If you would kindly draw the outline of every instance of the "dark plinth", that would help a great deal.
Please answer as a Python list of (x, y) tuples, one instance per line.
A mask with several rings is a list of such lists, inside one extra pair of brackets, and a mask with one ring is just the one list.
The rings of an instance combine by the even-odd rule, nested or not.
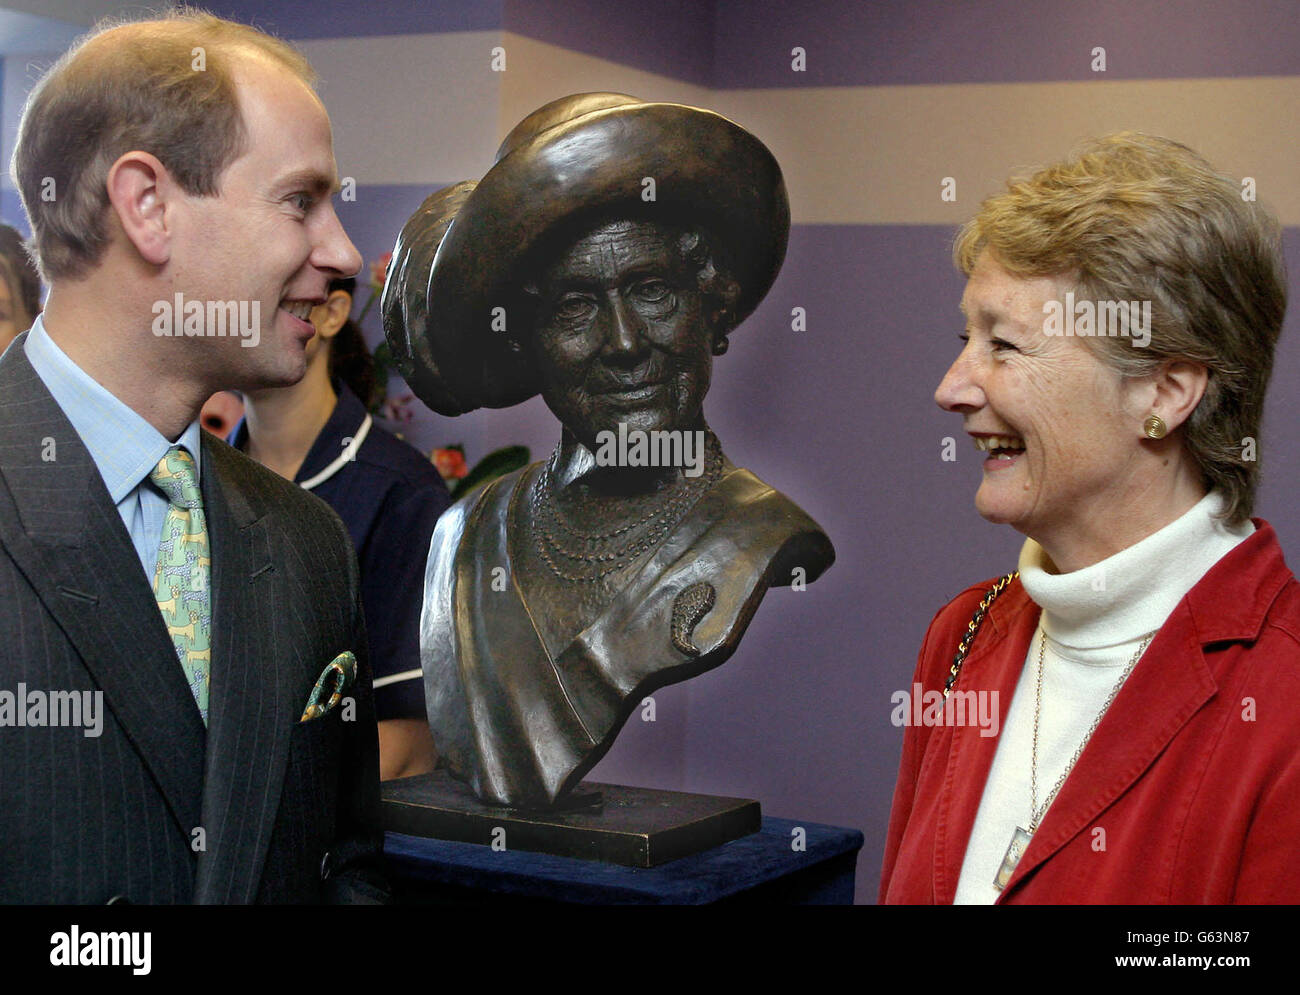
[(561, 809), (541, 812), (486, 805), (443, 770), (429, 774), (385, 782), (382, 787), (384, 827), (388, 832), (521, 851), (647, 868), (710, 849), (760, 830), (761, 813), (758, 801), (589, 782), (580, 785)]
[(459, 906), (595, 905), (802, 904), (852, 904), (854, 896), (854, 870), (864, 836), (858, 830), (766, 817), (760, 831), (716, 848), (651, 868), (636, 868), (519, 851), (495, 851), (486, 846), (420, 838), (389, 832), (385, 839), (386, 862), (397, 902), (407, 904), (453, 904)]

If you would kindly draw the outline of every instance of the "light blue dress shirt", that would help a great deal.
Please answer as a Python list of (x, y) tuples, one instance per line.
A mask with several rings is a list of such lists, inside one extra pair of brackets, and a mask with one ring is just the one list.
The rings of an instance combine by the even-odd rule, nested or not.
[(168, 440), (143, 418), (79, 368), (50, 337), (38, 315), (25, 341), (25, 355), (88, 449), (121, 516), (151, 586), (153, 582), (159, 546), (169, 505), (168, 499), (148, 476), (173, 445), (184, 447), (194, 459), (196, 478), (201, 466), (201, 428), (197, 419), (187, 427), (175, 444)]

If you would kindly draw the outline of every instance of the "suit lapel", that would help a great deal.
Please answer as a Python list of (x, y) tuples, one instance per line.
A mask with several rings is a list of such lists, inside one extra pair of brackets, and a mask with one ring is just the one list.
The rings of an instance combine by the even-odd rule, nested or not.
[(207, 833), (207, 850), (200, 855), (195, 893), (195, 902), (250, 903), (256, 899), (285, 776), (291, 734), (303, 703), (295, 700), (301, 667), (291, 648), (277, 646), (277, 586), (267, 509), (242, 482), (244, 470), (235, 451), (204, 433), (202, 487), (212, 549), (212, 674), (202, 821)]
[(188, 836), (198, 823), (205, 732), (150, 585), (121, 518), (86, 447), (25, 357), (22, 337), (13, 343), (0, 366), (0, 540), (104, 693), (109, 709), (150, 771), (179, 827)]

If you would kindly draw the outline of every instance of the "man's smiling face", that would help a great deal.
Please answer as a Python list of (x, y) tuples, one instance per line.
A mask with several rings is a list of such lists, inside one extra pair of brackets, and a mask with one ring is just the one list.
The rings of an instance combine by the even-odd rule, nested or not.
[(326, 300), (330, 279), (356, 273), (362, 260), (337, 219), (330, 196), (337, 182), (329, 119), (322, 104), (310, 88), (287, 69), (251, 54), (238, 60), (235, 75), (245, 133), (244, 151), (222, 172), (216, 197), (186, 196), (178, 216), (174, 285), (190, 299), (257, 302), (260, 309), (260, 342), (244, 348), (236, 338), (204, 341), (203, 358), (208, 375), (221, 377), (218, 387), (249, 389), (295, 383), (305, 372), (305, 345), (315, 333), (309, 317), (312, 306)]

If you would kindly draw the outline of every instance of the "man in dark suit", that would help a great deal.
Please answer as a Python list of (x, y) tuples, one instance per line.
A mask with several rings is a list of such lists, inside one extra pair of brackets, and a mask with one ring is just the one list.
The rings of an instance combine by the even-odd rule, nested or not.
[(337, 184), (329, 122), (305, 59), (264, 34), (204, 15), (185, 15), (103, 31), (61, 59), (30, 94), (13, 164), (50, 294), (43, 317), (0, 360), (0, 902), (290, 902), (382, 900), (376, 737), (357, 568), (345, 530), (327, 505), (197, 429), (200, 405), (216, 389), (290, 384), (302, 376), (310, 306), (324, 300), (329, 279), (359, 270), (361, 261), (333, 211), (329, 194)]

